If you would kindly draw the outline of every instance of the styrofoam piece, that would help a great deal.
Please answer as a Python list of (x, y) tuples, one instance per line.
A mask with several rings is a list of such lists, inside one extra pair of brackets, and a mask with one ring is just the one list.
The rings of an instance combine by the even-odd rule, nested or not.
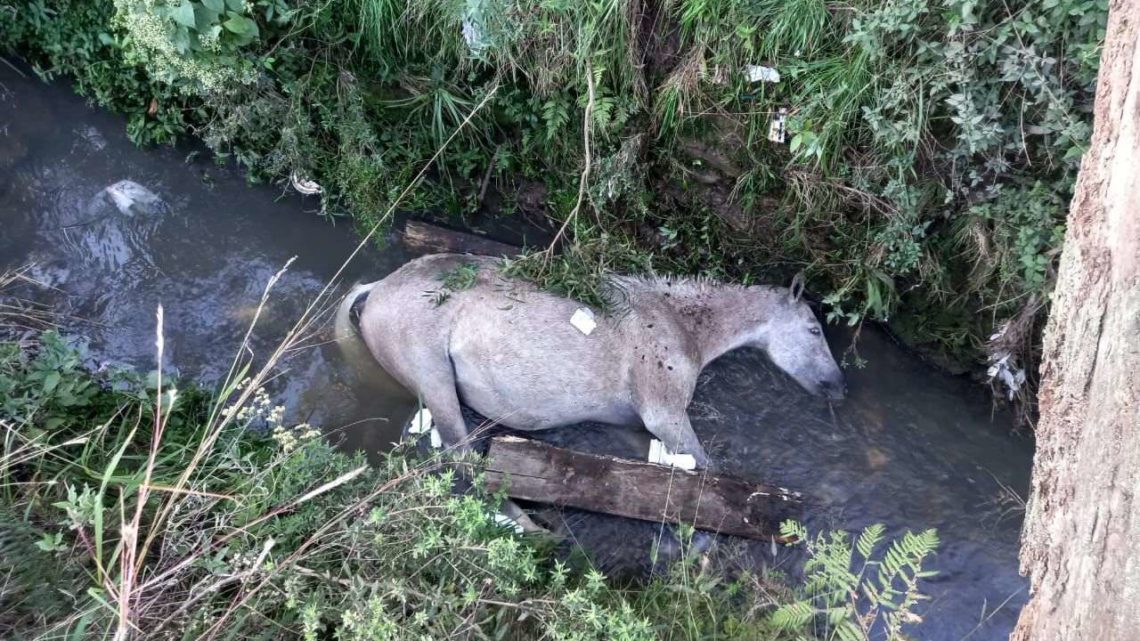
[(747, 76), (751, 82), (763, 82), (776, 83), (780, 82), (781, 77), (779, 71), (773, 68), (759, 65), (747, 65), (746, 70)]
[(573, 326), (585, 335), (590, 335), (595, 329), (597, 325), (594, 314), (591, 310), (584, 308), (578, 308), (571, 317), (570, 322)]
[(694, 470), (696, 467), (696, 462), (694, 456), (687, 454), (679, 454), (670, 452), (661, 441), (654, 439), (650, 443), (648, 461), (652, 463), (667, 465), (687, 470)]
[(429, 432), (433, 426), (433, 420), (430, 410), (423, 406), (412, 418), (407, 432), (411, 434), (423, 434)]

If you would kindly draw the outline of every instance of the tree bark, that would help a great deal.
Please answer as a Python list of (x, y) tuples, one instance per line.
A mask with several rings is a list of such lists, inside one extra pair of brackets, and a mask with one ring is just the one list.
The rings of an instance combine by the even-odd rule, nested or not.
[(1021, 552), (1021, 571), (1030, 577), (1032, 595), (1011, 638), (1017, 641), (1140, 640), (1140, 417), (1140, 105), (1140, 4), (1133, 0), (1112, 0), (1097, 89), (1093, 140), (1083, 160), (1071, 208), (1052, 309), (1045, 336), (1037, 448)]
[(416, 253), (465, 253), (495, 257), (514, 256), (521, 253), (521, 248), (470, 233), (456, 231), (421, 221), (409, 220), (406, 224), (403, 237), (404, 245)]

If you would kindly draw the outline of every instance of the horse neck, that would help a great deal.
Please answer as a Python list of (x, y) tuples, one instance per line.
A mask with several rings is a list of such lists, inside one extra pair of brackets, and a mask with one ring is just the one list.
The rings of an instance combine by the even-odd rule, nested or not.
[(696, 343), (701, 359), (701, 368), (726, 353), (756, 341), (762, 334), (770, 316), (766, 311), (777, 294), (774, 289), (697, 283), (684, 283), (679, 286), (666, 287), (659, 291), (668, 298), (678, 320)]

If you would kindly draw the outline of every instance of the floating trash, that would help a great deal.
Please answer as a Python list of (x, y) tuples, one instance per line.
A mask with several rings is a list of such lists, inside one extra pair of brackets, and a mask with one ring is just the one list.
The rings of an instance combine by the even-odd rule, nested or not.
[(145, 187), (131, 180), (123, 180), (106, 187), (103, 191), (121, 213), (130, 216), (137, 214), (153, 214), (164, 208), (165, 204), (159, 196)]
[(318, 195), (323, 193), (323, 188), (316, 182), (300, 176), (294, 171), (290, 177), (292, 187), (301, 194), (308, 195)]

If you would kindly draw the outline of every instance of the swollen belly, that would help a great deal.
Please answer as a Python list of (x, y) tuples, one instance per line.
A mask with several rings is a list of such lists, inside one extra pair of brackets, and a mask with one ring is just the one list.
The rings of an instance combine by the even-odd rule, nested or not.
[(545, 377), (521, 375), (510, 376), (496, 375), (479, 368), (465, 367), (460, 362), (454, 362), (459, 394), (464, 403), (487, 418), (512, 428), (524, 430), (540, 430), (589, 421), (595, 421), (622, 425), (639, 423), (637, 415), (619, 390), (581, 384), (580, 380), (544, 380)]

